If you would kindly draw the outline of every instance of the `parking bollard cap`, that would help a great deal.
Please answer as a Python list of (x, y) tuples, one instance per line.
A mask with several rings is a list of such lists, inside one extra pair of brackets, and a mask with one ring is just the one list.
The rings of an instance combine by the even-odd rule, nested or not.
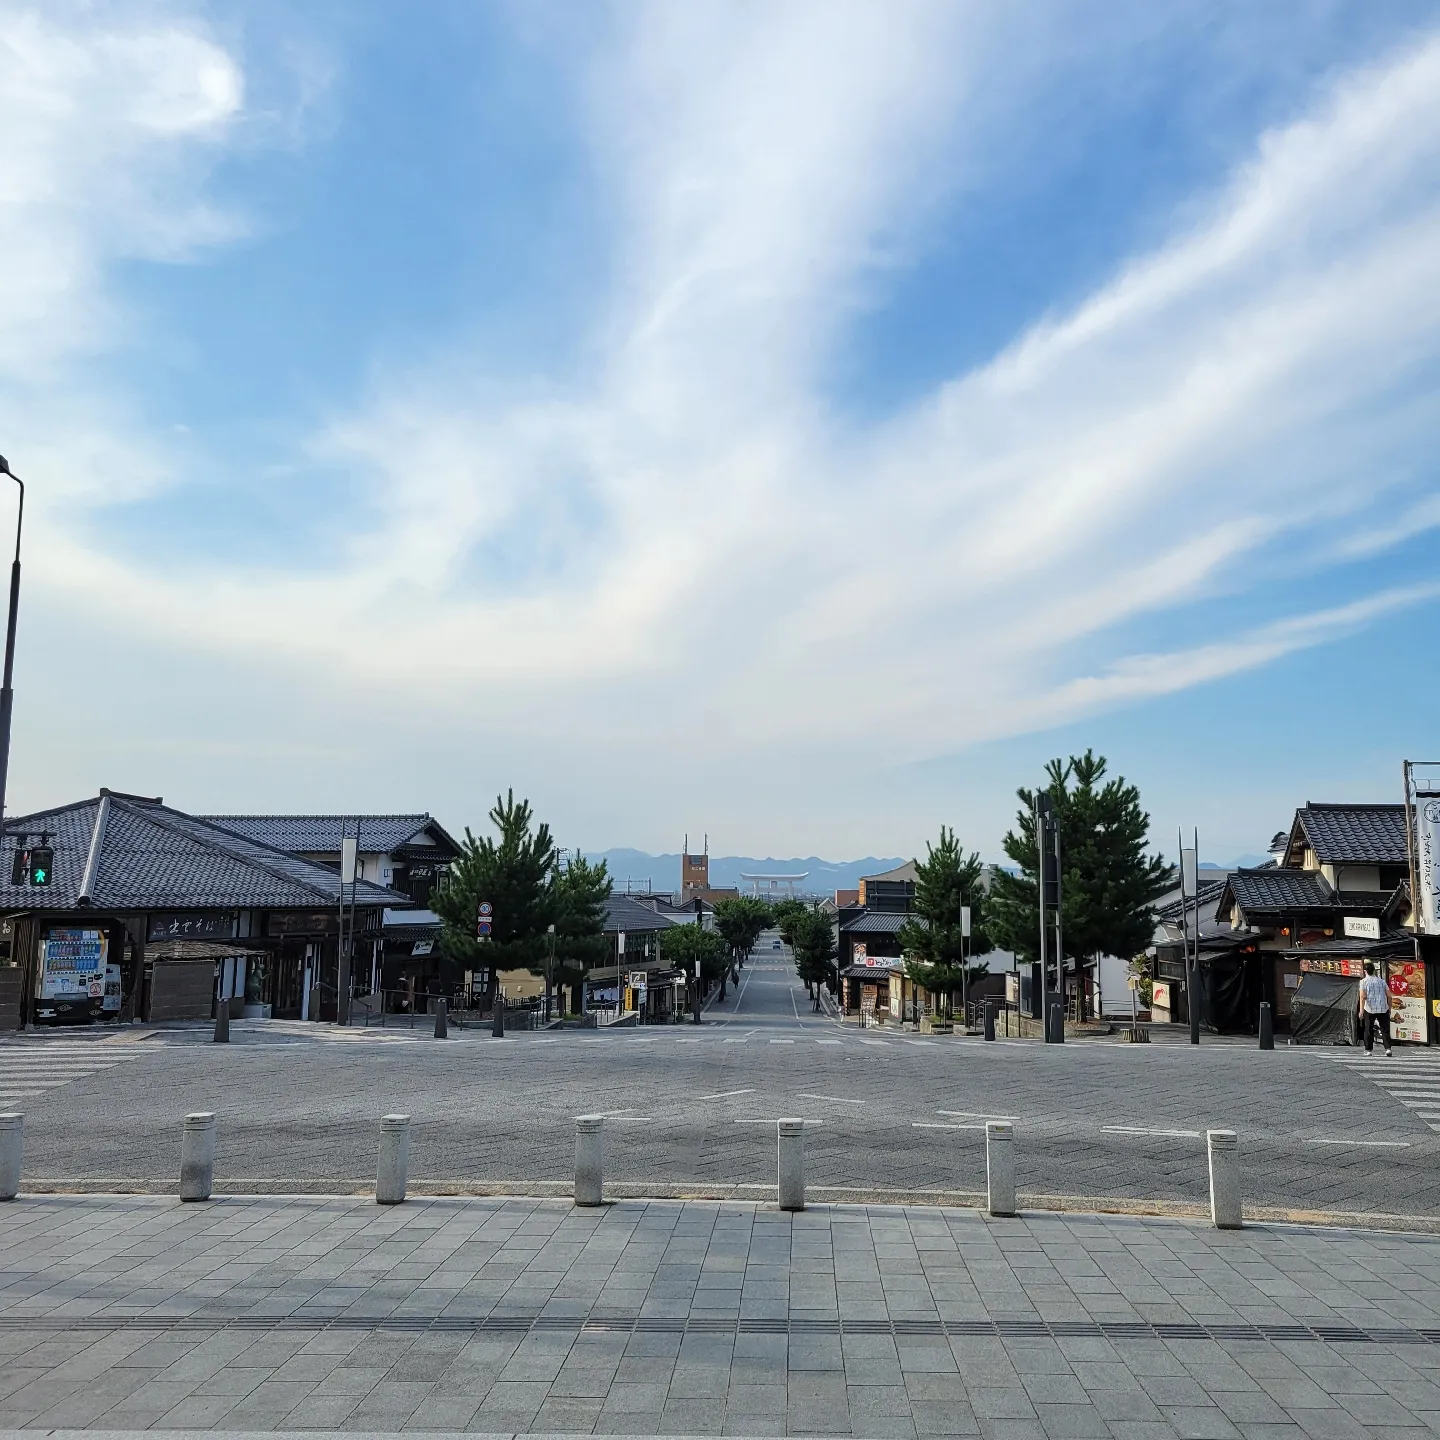
[(783, 1133), (791, 1134), (801, 1132), (805, 1123), (803, 1118), (782, 1118), (777, 1121), (779, 1130)]
[(1211, 1146), (1219, 1148), (1234, 1148), (1238, 1142), (1237, 1132), (1226, 1129), (1213, 1129), (1207, 1131), (1207, 1140)]
[(390, 1114), (382, 1117), (381, 1121), (382, 1127), (391, 1128), (401, 1128), (409, 1125), (411, 1117), (407, 1114)]
[(185, 1116), (184, 1126), (191, 1128), (204, 1128), (214, 1124), (215, 1116), (213, 1112), (193, 1112)]
[(1007, 1120), (987, 1120), (985, 1126), (987, 1137), (1001, 1139), (1013, 1139), (1014, 1131), (1014, 1123)]
[(600, 1129), (603, 1123), (603, 1117), (596, 1115), (575, 1117), (577, 1128), (585, 1130), (593, 1130)]
[(23, 1123), (23, 1114), (14, 1112), (0, 1114), (0, 1128), (19, 1128)]

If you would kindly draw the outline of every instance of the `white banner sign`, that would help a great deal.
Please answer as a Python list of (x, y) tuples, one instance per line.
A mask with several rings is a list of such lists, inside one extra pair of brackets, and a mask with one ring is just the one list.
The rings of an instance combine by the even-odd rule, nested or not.
[(1353, 938), (1380, 939), (1380, 923), (1378, 918), (1346, 916), (1343, 919), (1343, 932), (1346, 937)]
[(1419, 895), (1418, 916), (1420, 932), (1427, 935), (1440, 935), (1440, 795), (1422, 792), (1416, 796), (1417, 824), (1417, 866)]

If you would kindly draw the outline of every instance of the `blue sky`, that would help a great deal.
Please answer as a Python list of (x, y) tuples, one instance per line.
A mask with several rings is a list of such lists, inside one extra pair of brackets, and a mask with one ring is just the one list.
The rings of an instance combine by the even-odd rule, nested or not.
[(1398, 798), (1400, 759), (1439, 753), (1434, 645), (1440, 518), (1440, 4), (1034, 3), (340, 4), (0, 3), (0, 450), (31, 486), (10, 806), (26, 810), (110, 784), (198, 809), (429, 808), (454, 825), (479, 822), (497, 788), (529, 793), (566, 843), (673, 850), (686, 830), (728, 853), (906, 854), (946, 822), (989, 857), (1045, 758), (1094, 745), (1144, 789), (1160, 840), (1197, 823), (1208, 858), (1255, 853), (1304, 799)]

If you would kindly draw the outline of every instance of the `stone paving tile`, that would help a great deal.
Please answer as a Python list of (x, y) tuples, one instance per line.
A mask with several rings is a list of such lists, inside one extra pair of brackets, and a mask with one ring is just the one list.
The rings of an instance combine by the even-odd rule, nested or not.
[[(0, 1330), (0, 1426), (400, 1430), (639, 1434), (983, 1435), (998, 1440), (1173, 1440), (1302, 1435), (1325, 1440), (1430, 1432), (1440, 1417), (1440, 1346), (1160, 1339), (1156, 1337), (843, 1334), (579, 1330), (591, 1311), (670, 1317), (938, 1320), (1104, 1318), (1440, 1326), (1440, 1240), (1257, 1226), (1229, 1235), (1198, 1225), (1117, 1217), (1037, 1216), (995, 1223), (967, 1211), (816, 1208), (794, 1217), (741, 1205), (622, 1202), (595, 1214), (541, 1201), (420, 1201), (387, 1213), (361, 1201), (248, 1199), (192, 1209), (153, 1199), (50, 1197), (41, 1226), (15, 1201), (16, 1228), (0, 1233), (0, 1277), (24, 1260), (31, 1284), (0, 1283), (6, 1301), (20, 1294), (22, 1313), (57, 1316), (151, 1305), (170, 1315), (287, 1314), (312, 1301), (376, 1319), (375, 1329), (166, 1330), (160, 1321), (108, 1331)], [(450, 1316), (539, 1313), (576, 1320), (578, 1328), (506, 1334), (385, 1327), (386, 1315)], [(99, 1236), (88, 1269), (76, 1266), (74, 1235)]]

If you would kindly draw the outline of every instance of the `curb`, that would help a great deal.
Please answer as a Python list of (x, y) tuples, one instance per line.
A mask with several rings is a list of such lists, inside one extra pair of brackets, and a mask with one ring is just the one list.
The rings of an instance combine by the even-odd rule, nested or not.
[[(1205, 1203), (1096, 1196), (1068, 1196), (1021, 1192), (1018, 1197), (1022, 1211), (1209, 1221), (1209, 1207)], [(1347, 1229), (1382, 1230), (1440, 1234), (1440, 1216), (1322, 1211), (1246, 1203), (1245, 1221)], [(812, 1204), (983, 1209), (987, 1200), (984, 1192), (951, 1190), (909, 1190), (809, 1185), (805, 1193)], [(774, 1183), (703, 1184), (689, 1185), (606, 1181), (606, 1197), (615, 1200), (728, 1201), (762, 1205), (774, 1203)], [(373, 1195), (373, 1179), (331, 1177), (320, 1179), (293, 1178), (216, 1180), (214, 1197), (300, 1198), (305, 1197), (364, 1198)], [(572, 1192), (571, 1181), (515, 1181), (411, 1180), (407, 1189), (414, 1198), (567, 1198)], [(28, 1179), (19, 1199), (46, 1196), (172, 1196), (178, 1193), (178, 1182), (100, 1178)]]

